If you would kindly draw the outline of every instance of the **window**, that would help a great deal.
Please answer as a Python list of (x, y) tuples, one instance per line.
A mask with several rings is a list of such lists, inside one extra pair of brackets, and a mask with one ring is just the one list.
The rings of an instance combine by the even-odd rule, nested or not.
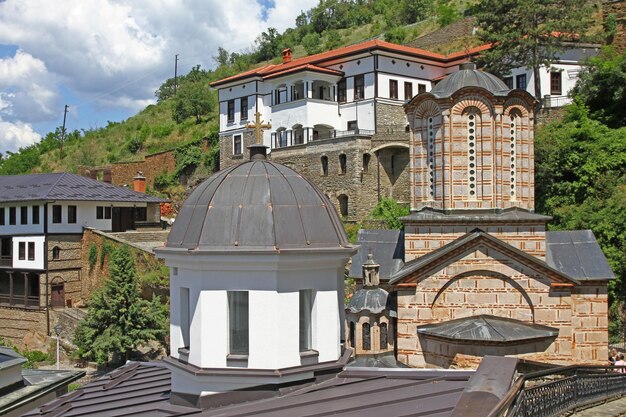
[(62, 222), (62, 206), (58, 205), (53, 205), (52, 208), (52, 222), (57, 224)]
[(112, 208), (109, 206), (104, 208), (104, 218), (107, 219), (111, 219), (111, 214)]
[(370, 350), (371, 348), (370, 323), (364, 323), (362, 327), (362, 349), (365, 350)]
[(247, 120), (248, 116), (248, 97), (242, 97), (240, 101), (240, 105), (241, 119), (243, 121)]
[(300, 352), (312, 350), (312, 319), (313, 297), (313, 290), (299, 290), (299, 348)]
[(516, 85), (518, 89), (523, 89), (524, 91), (527, 87), (527, 81), (526, 74), (521, 74), (516, 76)]
[(5, 209), (4, 207), (0, 207), (0, 225), (4, 226), (5, 224)]
[(350, 346), (354, 348), (356, 347), (355, 338), (355, 323), (351, 321), (349, 327), (349, 336)]
[(142, 222), (143, 221), (147, 221), (147, 208), (145, 207), (135, 207), (134, 210), (134, 220)]
[(190, 309), (189, 288), (180, 287), (180, 322), (181, 336), (182, 338), (181, 343), (182, 347), (189, 348), (190, 344)]
[(328, 157), (326, 156), (322, 156), (321, 158), (322, 174), (323, 176), (327, 176), (328, 174)]
[(24, 225), (28, 224), (28, 208), (27, 206), (24, 206), (20, 207), (20, 222), (23, 226)]
[(234, 100), (229, 100), (227, 103), (227, 122), (234, 122), (235, 114), (235, 104)]
[(55, 260), (59, 260), (60, 258), (60, 253), (61, 251), (59, 247), (58, 246), (54, 246), (52, 250), (52, 259)]
[(435, 162), (435, 136), (434, 121), (433, 117), (429, 117), (428, 120), (427, 130), (428, 134), (427, 142), (428, 146), (428, 167), (429, 189), (429, 198), (433, 199), (435, 195)]
[(354, 100), (359, 100), (364, 99), (364, 75), (359, 75), (354, 77)]
[(12, 240), (9, 236), (9, 238), (4, 238), (0, 239), (0, 257), (5, 259), (13, 257), (12, 256)]
[(9, 210), (9, 224), (12, 225), (16, 225), (16, 207), (10, 207)]
[(241, 155), (242, 153), (242, 135), (234, 135), (233, 138), (233, 155)]
[(40, 222), (40, 213), (39, 206), (35, 205), (36, 206), (32, 206), (32, 224), (39, 224)]
[(387, 323), (381, 323), (379, 327), (380, 329), (380, 339), (379, 343), (380, 345), (380, 349), (387, 349), (388, 347), (388, 328)]
[(340, 212), (341, 216), (345, 216), (344, 217), (348, 215), (348, 196), (344, 194), (343, 194), (338, 197), (338, 199), (340, 208)]
[(71, 205), (67, 207), (68, 211), (68, 223), (71, 224), (75, 224), (77, 220), (77, 206), (75, 206)]
[(354, 121), (348, 121), (347, 124), (347, 130), (351, 131), (352, 130), (357, 130), (358, 128), (358, 124), (356, 120), (352, 120)]
[(337, 89), (338, 100), (341, 104), (347, 101), (347, 88), (346, 79), (343, 79), (339, 81), (337, 86), (338, 90)]
[(363, 173), (367, 173), (369, 169), (369, 165), (371, 157), (372, 156), (368, 153), (364, 153), (363, 156)]
[(513, 89), (514, 88), (513, 83), (513, 77), (507, 77), (503, 79), (504, 83), (506, 84), (509, 89)]
[(392, 99), (398, 99), (398, 81), (396, 80), (389, 80), (389, 98)]
[(418, 94), (420, 94), (426, 92), (426, 85), (424, 84), (418, 84)]
[(104, 207), (100, 206), (97, 206), (96, 209), (96, 219), (103, 219), (104, 217)]
[(405, 82), (404, 85), (404, 96), (405, 100), (410, 100), (413, 96), (412, 90), (413, 91), (411, 82)]
[(35, 243), (33, 242), (28, 242), (28, 260), (30, 261), (34, 261), (35, 259)]
[(478, 137), (480, 133), (481, 125), (481, 115), (479, 109), (472, 107), (464, 114), (466, 125), (467, 138), (468, 174), (468, 185), (469, 195), (471, 199), (475, 199), (478, 187), (477, 176), (477, 167)]
[(25, 260), (26, 258), (26, 242), (19, 242), (18, 245), (18, 259), (21, 260)]
[(550, 94), (553, 95), (561, 95), (562, 93), (562, 74), (561, 72), (557, 72), (556, 71), (550, 73)]
[(340, 156), (339, 154), (340, 170), (341, 174), (346, 174), (347, 170), (347, 158), (345, 154), (341, 154)]
[(248, 355), (249, 351), (249, 299), (247, 291), (228, 291), (229, 323), (229, 351), (231, 354), (244, 355)]

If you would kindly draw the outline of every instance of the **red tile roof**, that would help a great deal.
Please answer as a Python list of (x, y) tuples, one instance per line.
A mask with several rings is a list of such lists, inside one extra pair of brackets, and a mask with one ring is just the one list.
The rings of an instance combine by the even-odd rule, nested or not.
[(216, 87), (230, 82), (252, 77), (270, 78), (282, 74), (290, 73), (295, 71), (309, 69), (316, 70), (333, 71), (319, 66), (330, 60), (351, 55), (362, 53), (372, 50), (381, 50), (415, 56), (432, 60), (438, 61), (445, 66), (455, 65), (459, 62), (453, 62), (478, 53), (490, 47), (489, 45), (485, 45), (448, 55), (434, 53), (423, 49), (400, 45), (387, 42), (376, 39), (317, 54), (295, 59), (289, 62), (278, 64), (272, 64), (260, 67), (244, 72), (211, 83), (211, 86)]

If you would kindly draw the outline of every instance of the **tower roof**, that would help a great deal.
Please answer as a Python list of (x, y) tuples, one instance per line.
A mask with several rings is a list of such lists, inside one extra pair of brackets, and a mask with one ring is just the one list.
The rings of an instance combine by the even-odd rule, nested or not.
[(430, 93), (438, 98), (448, 97), (463, 87), (479, 87), (487, 90), (497, 96), (506, 96), (511, 90), (504, 82), (494, 75), (486, 72), (477, 70), (474, 63), (467, 62), (461, 65), (459, 71), (451, 74), (441, 81), (432, 89)]
[(259, 152), (260, 145), (254, 145), (251, 150), (251, 160), (216, 173), (196, 188), (182, 206), (170, 233), (164, 251), (175, 249), (206, 251), (231, 251), (235, 250), (274, 251), (313, 249), (334, 249), (351, 248), (334, 206), (314, 184), (290, 168), (267, 160), (264, 149)]

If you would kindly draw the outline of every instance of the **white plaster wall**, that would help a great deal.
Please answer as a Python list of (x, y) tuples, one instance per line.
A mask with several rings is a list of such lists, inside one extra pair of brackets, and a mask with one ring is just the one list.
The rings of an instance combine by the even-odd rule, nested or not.
[(326, 101), (314, 99), (308, 99), (306, 100), (299, 100), (280, 104), (273, 107), (271, 122), (272, 127), (271, 131), (275, 132), (278, 128), (283, 127), (289, 130), (296, 124), (300, 124), (304, 127), (312, 127), (318, 124), (323, 124), (332, 126), (339, 130), (339, 112), (337, 102)]
[(347, 61), (338, 62), (338, 63), (328, 66), (328, 68), (344, 72), (344, 77), (351, 77), (355, 75), (361, 74), (374, 71), (374, 57), (370, 55), (364, 55), (366, 56), (356, 57)]
[[(127, 207), (147, 207), (146, 203), (117, 203), (91, 201), (87, 202), (83, 201), (60, 201), (60, 202), (48, 204), (48, 233), (82, 233), (83, 227), (91, 227), (97, 229), (107, 231), (112, 229), (112, 219), (96, 219), (96, 206)], [(67, 223), (67, 206), (72, 205), (77, 206), (77, 216), (76, 223), (71, 224)], [(53, 223), (53, 219), (52, 215), (53, 209), (53, 205), (62, 205), (62, 223)]]
[[(40, 202), (25, 202), (21, 204), (16, 203), (10, 204), (2, 204), (0, 207), (5, 207), (5, 225), (0, 227), (0, 235), (9, 235), (36, 234), (43, 233), (44, 227), (44, 205)], [(32, 206), (35, 205), (39, 207), (39, 224), (37, 225), (32, 224)], [(10, 207), (16, 207), (16, 225), (9, 225), (9, 217)], [(21, 207), (25, 206), (28, 207), (27, 220), (28, 224), (24, 225), (21, 224)]]
[[(556, 63), (551, 66), (552, 70), (562, 71), (562, 95), (550, 95), (550, 74), (551, 70), (545, 67), (540, 68), (541, 94), (541, 98), (549, 95), (554, 98), (563, 98), (558, 102), (563, 105), (572, 101), (567, 97), (569, 93), (574, 87), (578, 79), (578, 73), (582, 70), (583, 66), (578, 64), (562, 64)], [(514, 68), (511, 72), (514, 82), (514, 87), (517, 88), (516, 81), (516, 76), (525, 73), (527, 78), (527, 86), (526, 91), (534, 96), (535, 88), (534, 76), (532, 69), (521, 68)]]
[(249, 81), (233, 85), (226, 87), (221, 87), (218, 91), (219, 102), (233, 99), (237, 99), (246, 96), (256, 94), (256, 81)]
[(375, 130), (374, 103), (374, 99), (368, 99), (355, 102), (354, 101), (341, 105), (340, 108), (341, 115), (337, 130), (347, 130), (347, 123), (353, 120), (357, 120), (359, 129)]
[[(397, 102), (402, 103), (405, 101), (404, 92), (404, 83), (409, 81), (412, 85), (413, 96), (418, 95), (418, 84), (422, 84), (426, 86), (426, 92), (430, 91), (432, 88), (431, 82), (426, 80), (411, 78), (406, 76), (402, 76), (383, 73), (379, 73), (378, 76), (379, 83), (378, 92), (379, 97), (390, 99), (390, 95), (389, 80), (396, 80), (398, 83), (398, 97)], [(413, 97), (409, 97), (405, 99), (409, 100)]]
[[(387, 75), (424, 80), (424, 81), (431, 80), (446, 74), (446, 69), (438, 66), (428, 64), (424, 62), (417, 62), (406, 59), (402, 59), (397, 57), (390, 57), (379, 55), (378, 62), (378, 71)], [(408, 62), (409, 66), (406, 65)]]
[[(13, 237), (12, 241), (13, 245), (13, 268), (43, 270), (44, 268), (44, 248), (45, 236), (20, 236), (18, 237)], [(33, 261), (28, 260), (29, 255), (28, 248), (28, 242), (35, 242), (35, 256)], [(19, 242), (25, 242), (25, 260), (19, 260)]]

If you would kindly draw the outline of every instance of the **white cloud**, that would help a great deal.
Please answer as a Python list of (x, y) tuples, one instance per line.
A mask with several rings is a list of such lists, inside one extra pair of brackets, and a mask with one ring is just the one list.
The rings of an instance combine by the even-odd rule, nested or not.
[[(0, 44), (16, 45), (20, 48), (13, 59), (0, 60), (0, 110), (3, 120), (17, 120), (35, 122), (44, 118), (59, 117), (64, 103), (56, 102), (61, 86), (72, 94), (74, 100), (66, 103), (76, 108), (89, 102), (95, 107), (108, 107), (115, 106), (138, 110), (154, 100), (154, 92), (165, 79), (173, 76), (175, 54), (179, 54), (179, 74), (187, 73), (194, 65), (200, 64), (203, 68), (212, 68), (215, 64), (213, 59), (220, 45), (233, 53), (252, 46), (256, 37), (270, 26), (282, 31), (293, 24), (299, 12), (317, 4), (317, 0), (275, 0), (272, 8), (267, 10), (267, 21), (262, 20), (263, 8), (257, 1), (243, 0), (93, 0), (86, 1), (64, 0), (49, 1), (31, 0), (0, 0)], [(6, 77), (9, 66), (17, 78)]]
[(38, 133), (34, 131), (30, 125), (22, 122), (17, 122), (13, 123), (0, 120), (0, 152), (10, 151), (15, 152), (21, 147), (25, 147), (39, 141), (41, 137)]

